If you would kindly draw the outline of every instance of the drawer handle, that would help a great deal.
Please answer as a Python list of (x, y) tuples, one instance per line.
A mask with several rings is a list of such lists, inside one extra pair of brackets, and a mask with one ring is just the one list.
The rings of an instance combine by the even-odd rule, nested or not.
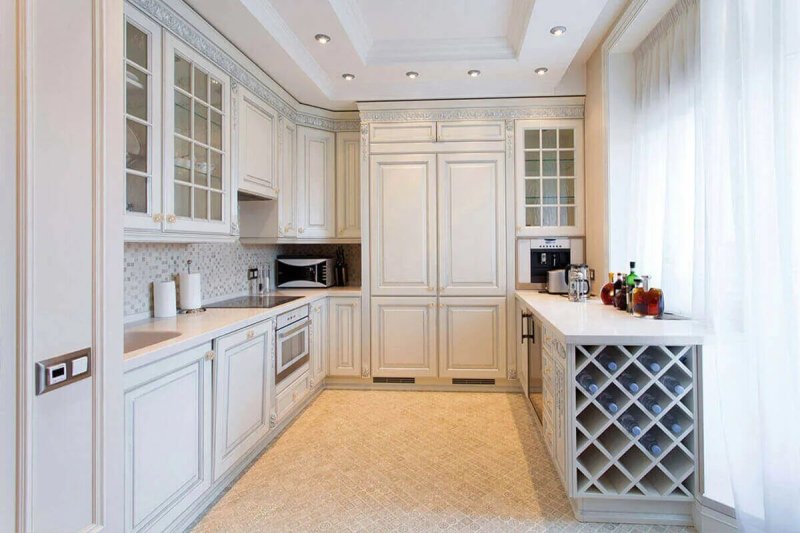
[(168, 214), (166, 217), (166, 221), (171, 224), (176, 222), (177, 218), (175, 214)]
[(152, 219), (153, 217), (153, 222), (157, 223), (161, 223), (163, 220), (163, 214), (159, 213), (154, 213)]

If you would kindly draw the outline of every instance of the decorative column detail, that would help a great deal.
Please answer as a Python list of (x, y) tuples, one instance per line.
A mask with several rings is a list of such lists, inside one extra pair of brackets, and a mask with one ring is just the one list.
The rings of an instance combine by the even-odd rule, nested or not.
[(367, 378), (370, 376), (370, 369), (366, 366), (365, 365), (362, 369), (362, 377)]
[(369, 154), (369, 124), (362, 123), (360, 130), (360, 134), (361, 154), (362, 164), (366, 164), (368, 162)]
[(509, 369), (507, 375), (508, 373), (508, 378), (509, 380), (513, 380), (517, 379), (517, 371), (514, 369)]

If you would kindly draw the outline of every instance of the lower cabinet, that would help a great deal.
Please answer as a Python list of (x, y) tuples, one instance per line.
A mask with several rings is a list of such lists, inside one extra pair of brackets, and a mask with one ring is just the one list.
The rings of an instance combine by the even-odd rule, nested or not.
[(310, 330), (310, 376), (312, 388), (317, 386), (323, 382), (328, 373), (328, 345), (327, 341), (328, 335), (328, 322), (327, 317), (328, 303), (324, 298), (310, 304), (310, 317), (311, 321)]
[(566, 486), (567, 436), (567, 414), (566, 379), (567, 373), (565, 356), (555, 353), (545, 343), (542, 352), (543, 402), (544, 406), (543, 427), (546, 443), (562, 481)]
[(328, 356), (328, 374), (332, 376), (361, 376), (361, 297), (329, 297), (328, 302), (329, 332)]
[(267, 320), (215, 340), (216, 363), (214, 372), (215, 378), (214, 410), (215, 420), (214, 472), (214, 480), (218, 479), (239, 462), (269, 431), (269, 423), (272, 369), (272, 358), (274, 351), (274, 320)]
[(279, 389), (276, 395), (275, 412), (276, 423), (280, 423), (292, 409), (295, 405), (303, 400), (311, 390), (311, 377), (309, 368), (305, 365), (292, 375), (285, 379), (289, 381)]
[(371, 355), (373, 377), (435, 377), (437, 373), (437, 338), (436, 309), (437, 301), (435, 297), (373, 297), (371, 301)]
[(506, 299), (502, 297), (444, 297), (439, 300), (439, 377), (488, 379), (505, 377), (506, 361)]
[(210, 342), (199, 346), (163, 360), (128, 372), (124, 375), (125, 435), (125, 531), (163, 531), (212, 485), (212, 353)]

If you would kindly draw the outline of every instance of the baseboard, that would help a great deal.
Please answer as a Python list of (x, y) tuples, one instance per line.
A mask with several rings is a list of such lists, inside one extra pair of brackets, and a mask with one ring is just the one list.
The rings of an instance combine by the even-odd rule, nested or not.
[(371, 379), (327, 377), (325, 381), (325, 388), (333, 390), (383, 390), (406, 391), (453, 392), (520, 393), (521, 388), (517, 381), (500, 380), (494, 385), (453, 385), (450, 380), (423, 379), (419, 378), (415, 384), (391, 383), (373, 383)]
[(736, 533), (738, 529), (737, 523), (735, 518), (706, 506), (699, 501), (695, 501), (693, 519), (695, 528), (701, 533)]

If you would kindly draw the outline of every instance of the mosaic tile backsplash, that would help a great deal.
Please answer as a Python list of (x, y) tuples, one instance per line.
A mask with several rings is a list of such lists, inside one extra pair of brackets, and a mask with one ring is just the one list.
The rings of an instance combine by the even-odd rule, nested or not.
[[(126, 243), (124, 251), (124, 311), (126, 317), (153, 312), (153, 282), (173, 280), (178, 273), (187, 271), (187, 260), (192, 260), (192, 271), (202, 273), (202, 298), (203, 302), (246, 293), (249, 285), (246, 278), (247, 268), (269, 264), (273, 267), (276, 256), (284, 254), (293, 254), (335, 256), (336, 244), (305, 245), (245, 245), (236, 242), (228, 243), (171, 244), (159, 243)], [(343, 245), (348, 271), (350, 285), (359, 286), (361, 269), (360, 244)]]

